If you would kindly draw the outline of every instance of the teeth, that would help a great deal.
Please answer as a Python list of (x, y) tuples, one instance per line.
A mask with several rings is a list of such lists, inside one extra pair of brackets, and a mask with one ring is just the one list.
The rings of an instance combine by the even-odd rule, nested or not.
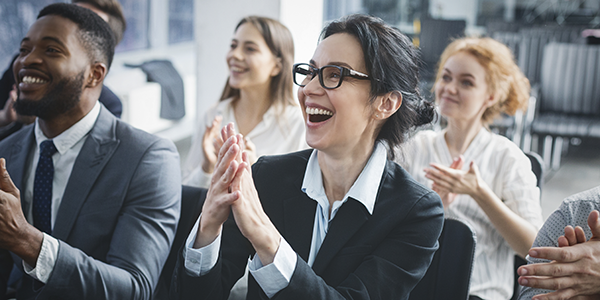
[(316, 108), (306, 107), (306, 113), (310, 115), (328, 115), (332, 116), (333, 114), (332, 112), (327, 110), (321, 109)]
[(46, 81), (42, 79), (30, 76), (24, 76), (22, 80), (23, 83), (31, 84), (38, 83), (45, 83)]
[(239, 67), (232, 66), (231, 68), (230, 66), (230, 70), (234, 72), (243, 72), (244, 70), (243, 68), (239, 68)]

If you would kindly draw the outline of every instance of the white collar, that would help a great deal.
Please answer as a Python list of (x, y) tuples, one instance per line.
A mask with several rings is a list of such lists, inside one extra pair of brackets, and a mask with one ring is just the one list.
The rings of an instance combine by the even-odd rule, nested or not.
[[(373, 213), (375, 202), (387, 160), (387, 156), (386, 147), (381, 143), (377, 143), (367, 163), (357, 179), (342, 200), (343, 203), (350, 197), (363, 204), (369, 213)], [(315, 200), (324, 207), (329, 207), (324, 189), (321, 170), (318, 163), (317, 154), (318, 150), (314, 149), (308, 161), (302, 186), (302, 191), (306, 193), (309, 197)]]
[[(100, 105), (97, 100), (96, 103), (90, 112), (80, 120), (62, 133), (52, 139), (57, 150), (62, 155), (76, 144), (90, 132), (94, 125), (100, 113)], [(44, 141), (49, 139), (44, 134), (39, 126), (38, 119), (36, 119), (34, 129), (37, 147)]]

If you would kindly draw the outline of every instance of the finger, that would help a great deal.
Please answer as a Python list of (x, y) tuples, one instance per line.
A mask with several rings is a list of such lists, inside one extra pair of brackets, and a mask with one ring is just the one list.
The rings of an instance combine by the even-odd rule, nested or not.
[(576, 237), (574, 228), (570, 225), (567, 225), (564, 229), (565, 236), (564, 234), (564, 236), (567, 240), (569, 245), (576, 245), (577, 243), (577, 237)]
[(447, 174), (447, 175), (452, 174), (452, 169), (446, 167), (436, 163), (430, 163), (430, 167), (431, 166), (438, 171), (442, 173)]
[[(226, 154), (229, 153), (229, 149), (235, 144), (235, 137), (230, 137), (232, 138), (227, 139), (219, 151), (219, 155), (217, 157), (217, 161), (215, 164), (215, 166), (219, 166), (224, 159)], [(216, 167), (215, 170), (217, 169)]]
[[(555, 291), (571, 289), (575, 285), (577, 284), (577, 280), (571, 277), (550, 277), (528, 276), (522, 276), (518, 278), (519, 285), (535, 288), (542, 289), (555, 290)], [(557, 296), (556, 294), (552, 295), (545, 295), (552, 297)], [(561, 299), (563, 298), (546, 298), (549, 299)], [(565, 299), (569, 298), (564, 298)]]
[(574, 229), (577, 242), (578, 243), (583, 243), (587, 241), (584, 230), (583, 229), (581, 226), (576, 226), (575, 229)]
[(242, 134), (237, 134), (238, 146), (239, 144), (240, 149), (242, 149), (242, 150), (237, 158), (240, 161), (238, 162), (242, 162), (242, 154), (245, 150), (246, 148), (244, 138)]
[(570, 299), (577, 295), (576, 294), (576, 293), (573, 289), (569, 288), (570, 289), (566, 289), (549, 293), (545, 294), (539, 294), (531, 298), (533, 300), (559, 300)]
[[(554, 262), (549, 263), (540, 263), (527, 265), (523, 266), (518, 269), (518, 274), (521, 276), (547, 276), (555, 278), (570, 276), (577, 272), (579, 267), (577, 264), (570, 263)], [(565, 249), (563, 248), (556, 248), (559, 249)]]
[(0, 158), (0, 189), (15, 196), (15, 197), (19, 198), (19, 191), (15, 185), (14, 184), (7, 170), (6, 169), (6, 161), (4, 158)]
[(444, 188), (451, 191), (452, 189), (452, 178), (442, 173), (435, 170), (430, 169), (426, 169), (426, 172), (425, 177), (431, 180), (440, 187)]
[[(532, 257), (537, 258), (546, 259), (551, 261), (555, 260), (559, 262), (573, 262), (579, 260), (583, 255), (580, 250), (580, 248), (574, 247), (565, 248), (545, 247), (537, 247), (529, 250), (528, 254)], [(538, 265), (543, 265), (541, 264), (535, 264)]]
[(570, 246), (570, 244), (567, 238), (563, 235), (564, 236), (560, 236), (557, 240), (558, 244), (558, 247), (565, 247)]
[(593, 210), (588, 217), (588, 224), (592, 232), (593, 238), (597, 239), (600, 238), (600, 222), (599, 218), (600, 216), (600, 212), (597, 210)]
[(249, 155), (247, 152), (243, 152), (242, 155), (242, 161), (246, 164), (246, 168), (249, 173), (251, 174), (252, 172), (251, 168), (251, 164), (250, 160)]
[(450, 168), (457, 169), (459, 161), (459, 158), (457, 157), (455, 157), (452, 162), (450, 166)]
[(471, 161), (469, 168), (468, 174), (469, 173), (479, 176), (477, 175), (479, 175), (479, 171), (477, 166), (474, 161)]
[(465, 159), (463, 155), (460, 155), (458, 158), (458, 162), (456, 170), (457, 169), (462, 170), (462, 169), (464, 165)]

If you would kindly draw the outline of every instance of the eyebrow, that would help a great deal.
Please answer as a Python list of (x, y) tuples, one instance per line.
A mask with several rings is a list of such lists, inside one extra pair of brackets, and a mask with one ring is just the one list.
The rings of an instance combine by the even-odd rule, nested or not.
[[(471, 77), (471, 78), (475, 79), (475, 75), (474, 77), (473, 75), (469, 73), (465, 73), (463, 74), (459, 74), (459, 76), (464, 77)], [(444, 71), (446, 71), (448, 73), (452, 74), (452, 73), (449, 69), (445, 68), (444, 67)]]
[[(53, 37), (48, 36), (41, 39), (44, 41), (52, 41), (58, 43), (61, 47), (66, 48), (66, 46), (60, 39)], [(29, 41), (30, 41), (30, 38), (26, 37), (22, 39), (21, 44), (24, 42)]]
[[(332, 65), (345, 67), (349, 69), (357, 71), (353, 68), (353, 67), (346, 63), (342, 62), (330, 62), (326, 64), (328, 65)], [(317, 65), (315, 61), (311, 59), (309, 62), (311, 64), (316, 66)]]
[[(241, 43), (244, 44), (251, 44), (257, 46), (259, 45), (252, 41), (245, 41)], [(240, 41), (236, 39), (232, 39), (232, 43), (234, 40), (236, 43), (240, 43)]]

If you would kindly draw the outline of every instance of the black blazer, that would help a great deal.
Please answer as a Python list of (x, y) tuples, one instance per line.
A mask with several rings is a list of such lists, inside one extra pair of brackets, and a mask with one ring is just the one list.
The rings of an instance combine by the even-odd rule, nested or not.
[[(309, 254), (317, 203), (300, 190), (307, 163), (312, 149), (285, 155), (262, 157), (253, 167), (253, 177), (264, 209), (282, 235), (298, 255), (297, 264), (289, 285), (271, 299), (407, 299), (410, 292), (425, 273), (438, 246), (437, 241), (443, 227), (443, 207), (438, 195), (414, 181), (410, 175), (394, 162), (387, 161), (372, 216), (359, 201), (351, 199), (341, 207), (330, 225), (328, 233), (317, 255), (312, 268), (306, 263)], [(203, 277), (192, 277), (186, 272), (181, 254), (172, 282), (171, 293), (173, 299), (226, 299), (233, 284), (242, 276), (249, 256), (255, 254), (252, 246), (241, 234), (231, 217), (225, 224), (222, 234), (221, 252), (216, 266)], [(247, 299), (268, 299), (253, 277), (249, 276)]]

